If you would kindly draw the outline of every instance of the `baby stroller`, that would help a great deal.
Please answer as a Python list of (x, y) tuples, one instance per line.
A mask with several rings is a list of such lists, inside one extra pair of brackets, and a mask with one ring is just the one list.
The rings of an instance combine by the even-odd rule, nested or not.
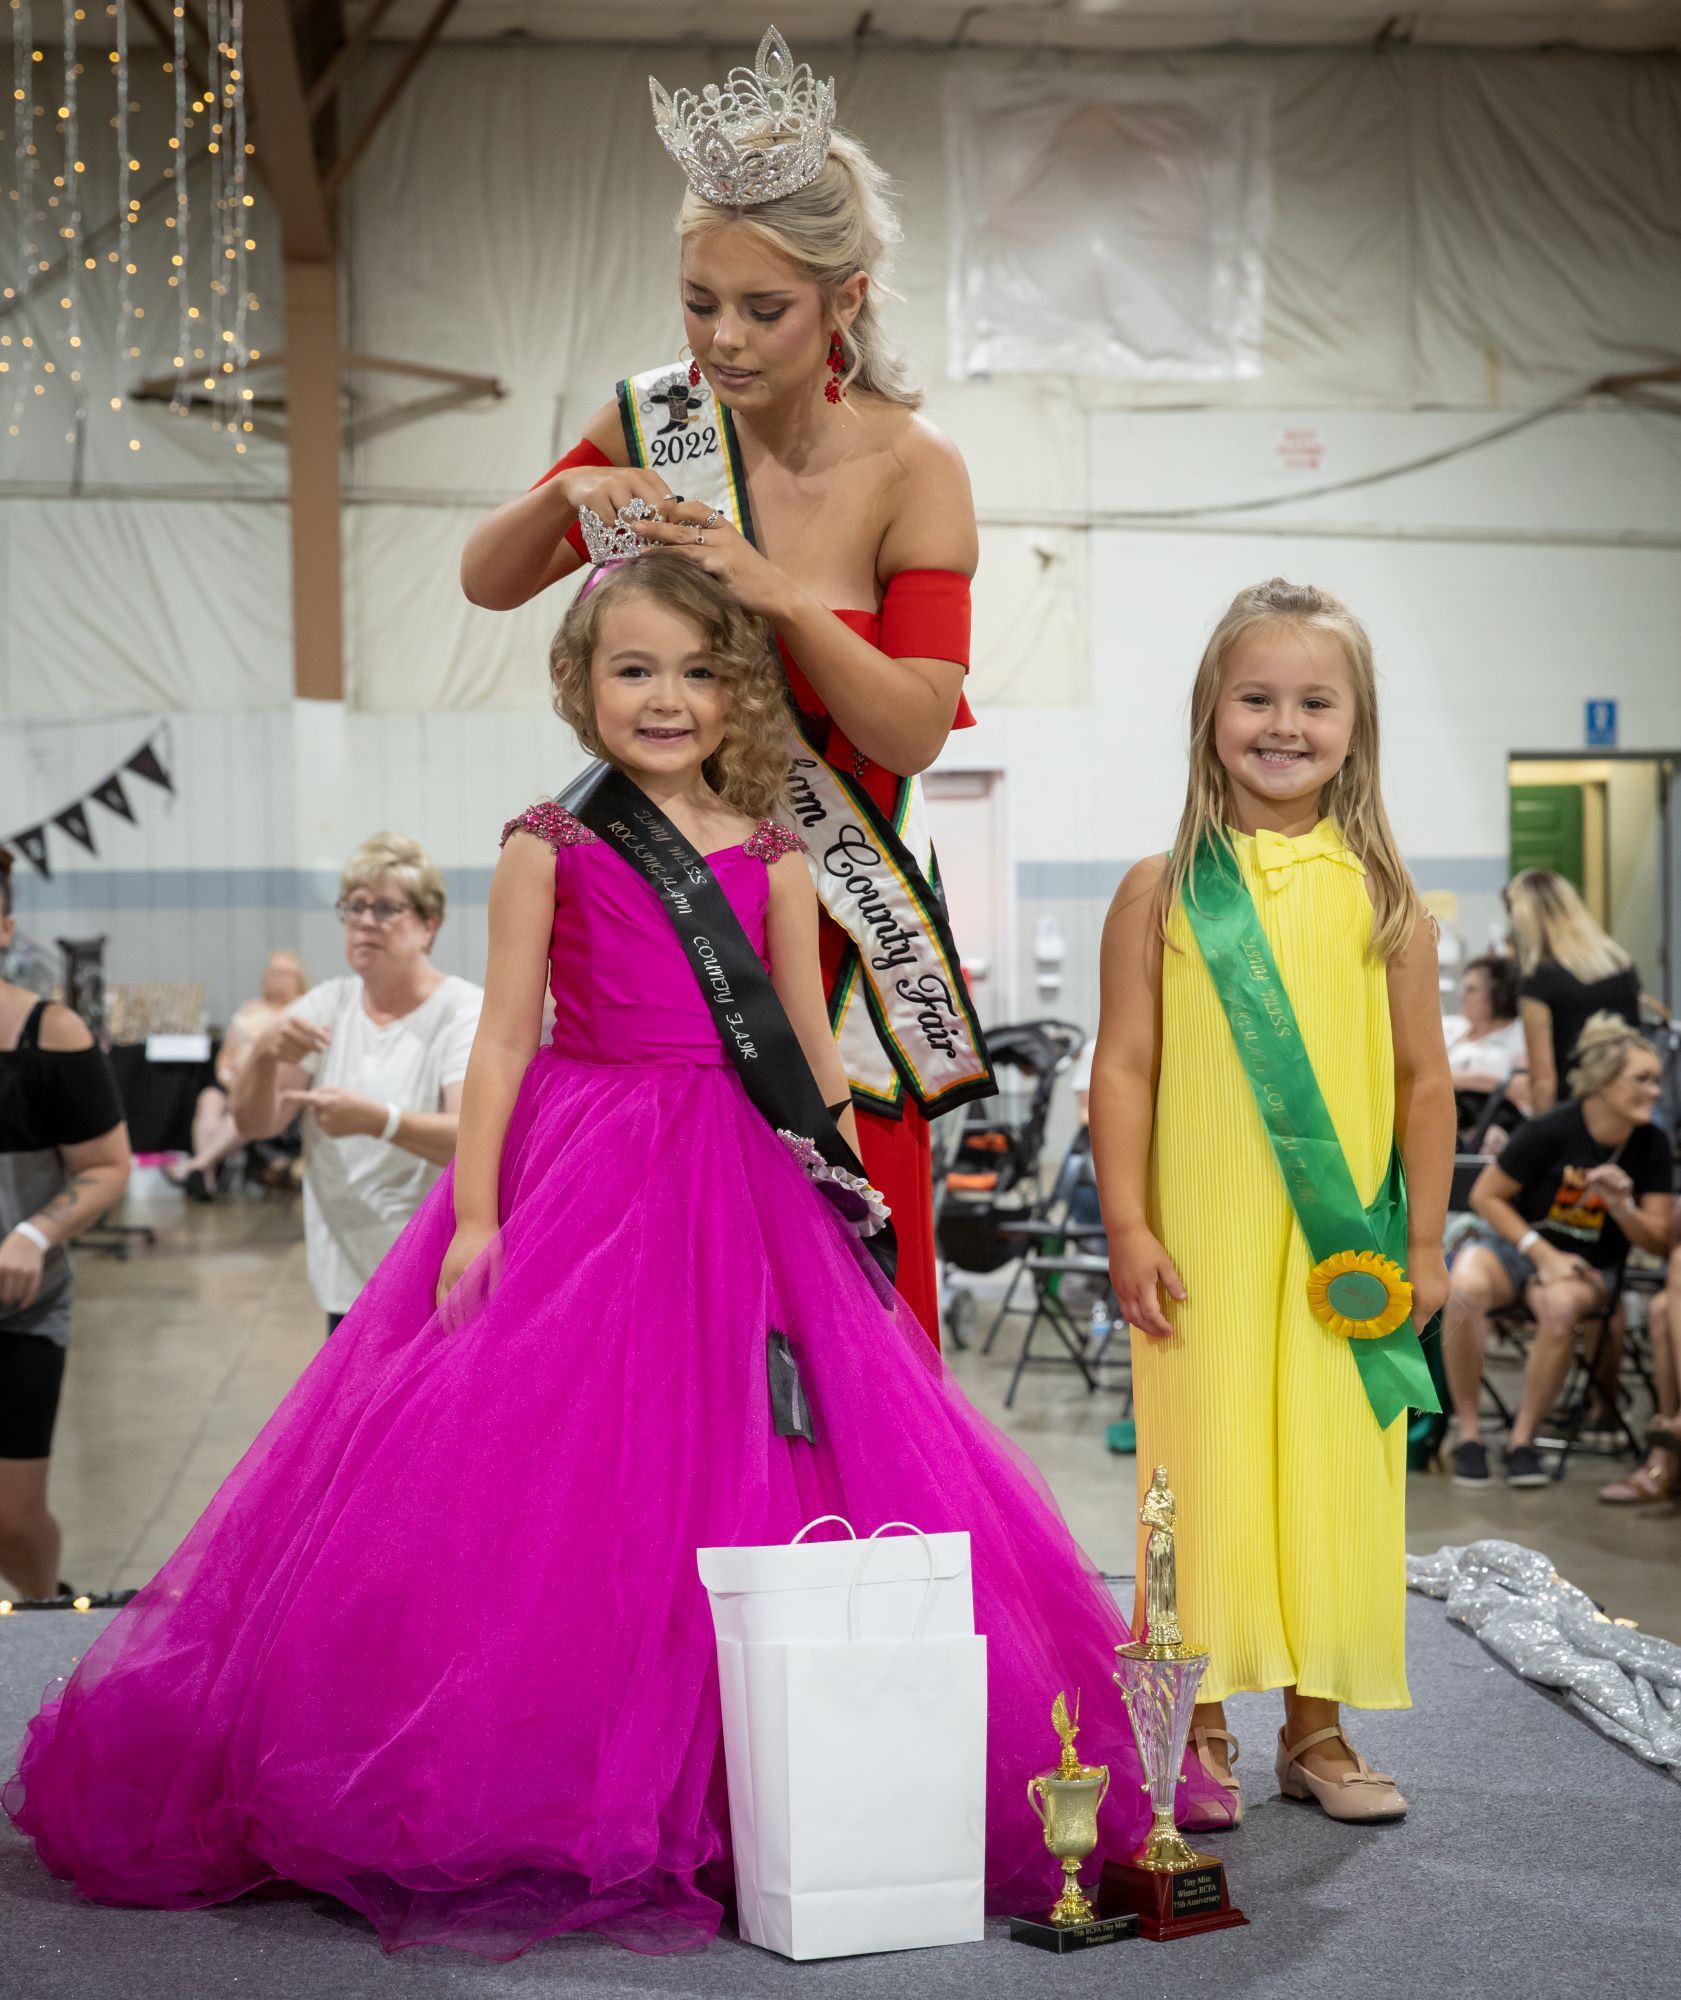
[[(969, 1104), (936, 1124), (934, 1205), (943, 1317), (954, 1344), (965, 1348), (976, 1317), (972, 1293), (951, 1284), (951, 1270), (992, 1273), (1023, 1254), (1023, 1240), (1006, 1232), (1003, 1225), (1032, 1217), (1041, 1206), (1041, 1160), (1056, 1078), (1069, 1068), (1086, 1041), (1085, 1030), (1064, 1021), (1042, 1020), (987, 1030), (987, 1047), (1007, 1096)], [(1025, 1101), (1007, 1086), (1026, 1085)]]

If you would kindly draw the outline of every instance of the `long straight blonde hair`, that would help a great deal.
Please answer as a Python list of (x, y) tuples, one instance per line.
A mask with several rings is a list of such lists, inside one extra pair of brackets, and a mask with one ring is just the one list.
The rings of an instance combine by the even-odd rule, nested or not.
[(1521, 971), (1527, 975), (1544, 961), (1556, 962), (1585, 984), (1611, 977), (1632, 963), (1629, 954), (1598, 925), (1569, 880), (1549, 870), (1537, 868), (1520, 871), (1503, 892)]
[(1362, 625), (1339, 600), (1319, 588), (1274, 578), (1239, 592), (1211, 635), (1199, 666), (1190, 701), (1189, 780), (1185, 807), (1157, 895), (1157, 914), (1164, 941), (1173, 907), (1189, 889), (1191, 864), (1205, 839), (1230, 850), (1231, 786), (1216, 750), (1216, 720), (1227, 668), (1240, 640), (1258, 628), (1271, 625), (1325, 631), (1341, 648), (1354, 700), (1354, 723), (1348, 756), (1321, 794), (1319, 812), (1337, 823), (1348, 846), (1365, 867), (1374, 907), (1370, 955), (1387, 962), (1405, 948), (1424, 909), (1392, 834), (1381, 795), (1377, 692), (1370, 640)]

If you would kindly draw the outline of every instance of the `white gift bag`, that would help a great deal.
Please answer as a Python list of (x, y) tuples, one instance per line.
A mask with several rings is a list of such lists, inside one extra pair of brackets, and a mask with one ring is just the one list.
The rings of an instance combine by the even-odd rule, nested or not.
[(788, 1546), (700, 1549), (699, 1573), (710, 1594), (716, 1635), (740, 1934), (795, 1960), (977, 1941), (983, 1936), (986, 1745), (986, 1641), (974, 1633), (969, 1534), (926, 1535), (911, 1527), (907, 1538), (805, 1543), (814, 1521)]

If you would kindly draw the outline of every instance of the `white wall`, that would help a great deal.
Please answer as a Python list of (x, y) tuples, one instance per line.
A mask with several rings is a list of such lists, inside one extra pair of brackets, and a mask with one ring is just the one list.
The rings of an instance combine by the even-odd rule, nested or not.
[[(894, 324), (972, 470), (984, 526), (971, 691), (983, 718), (944, 761), (1006, 773), (1020, 995), (1038, 916), (1055, 915), (1070, 945), (1061, 1011), (1092, 1016), (1096, 925), (1121, 866), (1167, 840), (1182, 792), (1183, 702), (1205, 634), (1236, 587), (1276, 571), (1327, 583), (1369, 622), (1383, 672), (1391, 804), (1424, 885), (1456, 888), (1477, 925), (1504, 863), (1506, 751), (1577, 747), (1585, 694), (1619, 697), (1625, 744), (1681, 745), (1679, 458), (1671, 419), (1597, 408), (1559, 417), (1437, 470), (1314, 501), (1303, 490), (1451, 445), (1602, 374), (1669, 359), (1680, 320), (1681, 63), (1669, 58), (1313, 53), (1139, 59), (1114, 65), (1139, 75), (1263, 77), (1272, 93), (1274, 212), (1259, 379), (1182, 389), (1045, 378), (947, 382), (940, 51), (834, 51), (843, 113), (900, 180), (907, 223)], [(269, 944), (298, 941), (318, 961), (337, 949), (325, 911), (342, 854), (379, 825), (416, 832), (461, 886), (439, 959), (472, 970), (469, 924), (503, 817), (564, 782), (576, 755), (546, 711), (544, 650), (559, 602), (500, 617), (467, 607), (453, 579), (474, 512), (536, 475), (623, 373), (676, 351), (674, 173), (647, 126), (645, 74), (691, 83), (721, 59), (689, 49), (453, 47), (430, 56), (354, 179), (345, 253), (350, 337), (364, 350), (500, 374), (508, 399), (390, 434), (353, 454), (348, 528), (349, 709), (290, 705), (281, 466), (266, 448), (242, 462), (155, 412), (139, 455), (100, 419), (95, 467), (111, 498), (41, 503), (69, 482), (69, 456), (44, 428), (0, 460), (0, 835), (60, 808), (161, 715), (175, 718), (179, 803), (141, 790), (141, 829), (114, 828), (97, 862), (54, 835), (58, 880), (20, 885), (30, 928), (110, 928), (115, 976), (207, 976), (218, 1012), (242, 996)], [(1114, 517), (1280, 495), (1286, 506), (1181, 522)], [(264, 314), (277, 337), (279, 297), (267, 277)]]

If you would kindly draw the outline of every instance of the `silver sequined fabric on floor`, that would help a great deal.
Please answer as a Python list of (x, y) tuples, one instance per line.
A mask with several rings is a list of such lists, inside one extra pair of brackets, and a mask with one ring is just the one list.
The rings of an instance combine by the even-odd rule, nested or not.
[(1649, 1762), (1681, 1777), (1681, 1645), (1604, 1620), (1586, 1594), (1560, 1577), (1545, 1554), (1510, 1542), (1491, 1539), (1406, 1559), (1408, 1588), (1446, 1601), (1447, 1616), (1476, 1634), (1491, 1651), (1524, 1678), (1562, 1692), (1596, 1727)]

